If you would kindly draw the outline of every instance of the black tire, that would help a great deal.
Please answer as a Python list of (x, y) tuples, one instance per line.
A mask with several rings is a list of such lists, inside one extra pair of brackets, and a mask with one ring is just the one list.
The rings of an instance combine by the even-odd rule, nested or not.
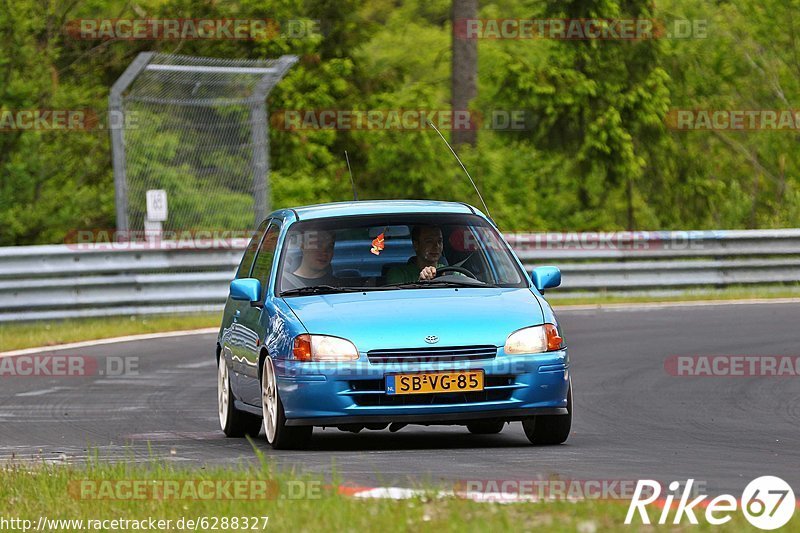
[(523, 420), (522, 424), (526, 435), (532, 445), (555, 445), (564, 443), (567, 439), (571, 430), (572, 416), (572, 406), (573, 400), (571, 382), (570, 383), (567, 399), (567, 406), (568, 414), (564, 415), (542, 415), (529, 417)]
[[(261, 431), (262, 421), (260, 417), (239, 410), (234, 407), (234, 397), (229, 379), (226, 379), (227, 395), (227, 408), (223, 414), (223, 407), (220, 406), (221, 398), (218, 396), (218, 406), (220, 413), (220, 422), (221, 428), (226, 437), (233, 438), (241, 438), (247, 436), (257, 437)], [(226, 365), (225, 357), (220, 356), (218, 372), (222, 372), (221, 365)], [(218, 382), (218, 394), (219, 395), (226, 392), (220, 388)], [(229, 376), (227, 366), (225, 366), (226, 376)]]
[[(262, 379), (262, 409), (264, 413), (263, 418), (267, 442), (275, 449), (300, 449), (305, 447), (311, 439), (314, 426), (287, 426), (284, 408), (277, 386), (271, 359), (266, 357), (263, 364)], [(267, 421), (272, 419), (267, 410), (271, 400), (275, 402), (273, 404), (275, 413), (274, 435), (271, 435), (271, 428), (267, 426)], [(272, 380), (271, 386), (267, 386), (269, 380)]]
[(480, 435), (496, 434), (501, 432), (504, 428), (505, 422), (504, 420), (489, 419), (485, 420), (481, 420), (473, 422), (467, 424), (467, 428), (470, 433)]

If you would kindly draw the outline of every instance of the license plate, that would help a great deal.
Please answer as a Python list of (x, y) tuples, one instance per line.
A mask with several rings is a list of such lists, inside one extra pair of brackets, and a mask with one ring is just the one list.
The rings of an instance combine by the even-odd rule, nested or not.
[(471, 371), (403, 374), (386, 375), (386, 392), (391, 395), (400, 394), (414, 394), (447, 393), (475, 391), (480, 391), (484, 389), (484, 370), (475, 370)]

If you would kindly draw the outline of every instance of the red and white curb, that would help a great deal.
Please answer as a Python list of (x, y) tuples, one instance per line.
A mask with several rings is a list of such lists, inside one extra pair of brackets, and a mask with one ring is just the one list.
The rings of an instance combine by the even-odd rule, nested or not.
[[(465, 491), (439, 490), (427, 490), (393, 487), (367, 487), (339, 486), (336, 491), (341, 495), (364, 499), (381, 499), (404, 500), (425, 497), (436, 499), (444, 499), (448, 498), (466, 500), (481, 503), (499, 503), (503, 504), (524, 503), (544, 503), (560, 501), (574, 503), (585, 501), (615, 501), (628, 504), (630, 499), (624, 498), (619, 499), (575, 497), (544, 497), (534, 494), (527, 494), (500, 492)], [(677, 507), (680, 502), (660, 498), (653, 503), (660, 508), (669, 505), (671, 509)], [(709, 505), (709, 500), (699, 502), (698, 507), (705, 508)], [(800, 508), (800, 499), (797, 499), (796, 505)], [(738, 505), (742, 505), (739, 500)]]
[[(488, 502), (495, 503), (526, 503), (550, 501), (557, 501), (559, 498), (544, 498), (529, 494), (505, 493), (497, 492), (455, 491), (440, 490), (436, 491), (393, 487), (361, 487), (339, 486), (337, 490), (339, 494), (356, 498), (371, 499), (385, 499), (402, 500), (423, 497), (431, 497), (437, 499), (453, 498), (458, 499), (464, 499), (484, 503)], [(559, 500), (575, 502), (583, 500), (574, 498), (569, 499), (561, 498)]]

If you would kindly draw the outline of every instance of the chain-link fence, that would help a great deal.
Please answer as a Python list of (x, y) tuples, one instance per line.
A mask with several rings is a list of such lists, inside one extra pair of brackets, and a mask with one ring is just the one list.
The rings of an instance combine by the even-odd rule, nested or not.
[(109, 99), (110, 113), (120, 127), (112, 129), (112, 138), (118, 232), (134, 236), (147, 226), (146, 192), (150, 190), (166, 190), (168, 214), (163, 223), (163, 230), (245, 230), (253, 228), (269, 211), (269, 150), (266, 99), (269, 92), (297, 60), (295, 56), (284, 56), (274, 60), (231, 60), (149, 53), (141, 53), (114, 85)]

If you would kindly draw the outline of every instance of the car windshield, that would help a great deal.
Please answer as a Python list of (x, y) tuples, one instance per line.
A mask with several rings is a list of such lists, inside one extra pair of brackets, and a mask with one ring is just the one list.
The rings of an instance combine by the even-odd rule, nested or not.
[[(297, 222), (290, 227), (281, 252), (276, 293), (285, 296), (294, 296), (365, 290), (400, 290), (412, 288), (469, 287), (527, 287), (527, 281), (508, 247), (491, 224), (479, 216), (451, 214), (390, 215), (353, 216)], [(421, 279), (420, 272), (427, 267), (435, 268), (435, 277)]]

